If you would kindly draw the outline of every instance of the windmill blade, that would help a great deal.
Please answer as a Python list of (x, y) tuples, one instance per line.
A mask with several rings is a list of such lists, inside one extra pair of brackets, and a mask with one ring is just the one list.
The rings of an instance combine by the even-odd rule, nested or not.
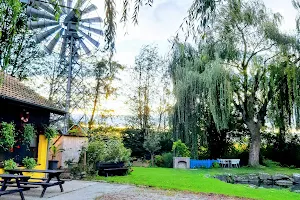
[(60, 59), (64, 59), (63, 58), (65, 55), (67, 44), (67, 38), (65, 37), (63, 37), (62, 45), (60, 53)]
[(54, 48), (58, 42), (61, 37), (61, 36), (63, 33), (64, 29), (62, 27), (61, 29), (56, 35), (50, 42), (46, 47), (46, 51), (50, 54), (52, 53)]
[(75, 9), (81, 8), (82, 6), (83, 5), (84, 5), (87, 0), (78, 0), (76, 4)]
[(87, 7), (82, 11), (82, 15), (87, 14), (98, 9), (97, 8), (94, 4), (92, 4)]
[(61, 28), (60, 24), (59, 26), (54, 27), (36, 36), (36, 42), (39, 43), (47, 38)]
[(85, 26), (83, 25), (78, 25), (81, 27), (85, 29), (100, 35), (103, 35), (103, 31), (99, 29), (94, 28)]
[(81, 34), (91, 42), (94, 46), (99, 47), (100, 43), (94, 39), (93, 38), (82, 31), (80, 30), (78, 30)]
[(42, 20), (40, 21), (28, 21), (27, 24), (29, 29), (33, 30), (39, 28), (45, 28), (51, 26), (57, 25), (60, 23), (56, 21)]
[(95, 18), (91, 18), (81, 19), (81, 22), (91, 23), (98, 22), (103, 22), (102, 18), (98, 17), (93, 17)]
[(41, 11), (34, 8), (30, 6), (28, 6), (26, 12), (28, 16), (32, 16), (40, 18), (48, 19), (53, 20), (55, 20), (55, 17), (52, 15), (44, 11)]
[(69, 13), (71, 9), (73, 2), (73, 0), (67, 0), (67, 11), (68, 9), (67, 13)]
[(80, 39), (79, 42), (82, 47), (87, 55), (90, 55), (91, 52), (83, 41), (84, 40)]
[(66, 14), (65, 4), (65, 0), (59, 0), (59, 2), (61, 9), (63, 12), (64, 13)]
[(49, 13), (53, 15), (55, 15), (55, 10), (51, 7), (49, 3), (45, 3), (37, 1), (32, 1), (35, 3), (33, 4), (43, 9)]

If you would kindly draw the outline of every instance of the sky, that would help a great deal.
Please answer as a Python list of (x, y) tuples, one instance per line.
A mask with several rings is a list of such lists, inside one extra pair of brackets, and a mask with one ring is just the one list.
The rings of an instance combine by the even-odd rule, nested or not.
[[(187, 12), (193, 0), (154, 0), (154, 4), (153, 7), (144, 6), (140, 11), (139, 18), (139, 24), (136, 26), (130, 23), (124, 28), (123, 24), (118, 24), (117, 32), (115, 60), (128, 67), (134, 65), (135, 56), (137, 55), (143, 45), (152, 44), (157, 46), (161, 55), (166, 56), (170, 50), (170, 44), (167, 40), (172, 39), (176, 33), (185, 16), (187, 16)], [(263, 0), (267, 8), (271, 9), (274, 12), (278, 12), (282, 15), (284, 19), (281, 26), (282, 30), (286, 32), (292, 32), (295, 28), (295, 20), (297, 13), (295, 9), (294, 9), (290, 0)], [(113, 97), (104, 102), (104, 108), (115, 110), (114, 115), (126, 115), (130, 112), (127, 105), (125, 104), (126, 98), (122, 93), (127, 92), (123, 89), (130, 84), (130, 75), (126, 71), (120, 73), (119, 76), (122, 79), (116, 85), (121, 86), (119, 92), (122, 94), (115, 97)], [(91, 0), (99, 9), (98, 15), (102, 16), (104, 9), (104, 0)], [(117, 9), (121, 14), (122, 0), (118, 0)]]

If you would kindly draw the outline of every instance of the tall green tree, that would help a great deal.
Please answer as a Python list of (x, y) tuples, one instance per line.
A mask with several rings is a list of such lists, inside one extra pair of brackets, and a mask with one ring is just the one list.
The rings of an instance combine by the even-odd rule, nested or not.
[(0, 0), (0, 67), (3, 72), (6, 68), (11, 62), (11, 56), (13, 48), (17, 45), (15, 38), (17, 34), (22, 34), (27, 31), (26, 30), (26, 16), (22, 5), (19, 1), (13, 0)]
[[(151, 128), (151, 117), (153, 117), (154, 113), (153, 105), (155, 104), (155, 99), (157, 96), (157, 91), (156, 87), (159, 87), (160, 83), (160, 70), (162, 66), (162, 60), (159, 55), (156, 47), (147, 45), (142, 48), (138, 56), (136, 56), (135, 63), (132, 72), (132, 82), (131, 93), (129, 98), (129, 102), (131, 106), (133, 116), (131, 120), (133, 126), (142, 130), (147, 130)], [(144, 133), (147, 134), (147, 131)]]

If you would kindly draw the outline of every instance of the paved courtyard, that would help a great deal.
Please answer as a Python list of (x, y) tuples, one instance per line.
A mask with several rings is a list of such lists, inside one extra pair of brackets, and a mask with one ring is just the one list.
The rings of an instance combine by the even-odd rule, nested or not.
[[(239, 198), (234, 198), (215, 195), (194, 194), (183, 192), (168, 191), (152, 189), (147, 187), (138, 187), (130, 185), (113, 184), (100, 182), (83, 181), (79, 181), (73, 180), (74, 181), (69, 181), (64, 184), (64, 191), (62, 194), (58, 186), (48, 188), (43, 198), (39, 197), (41, 193), (42, 189), (40, 188), (33, 189), (24, 192), (25, 198), (27, 200), (39, 200), (43, 199), (56, 200), (119, 200), (183, 200), (235, 200)], [(2, 196), (0, 200), (20, 200), (20, 196), (16, 194), (17, 195), (10, 195)]]

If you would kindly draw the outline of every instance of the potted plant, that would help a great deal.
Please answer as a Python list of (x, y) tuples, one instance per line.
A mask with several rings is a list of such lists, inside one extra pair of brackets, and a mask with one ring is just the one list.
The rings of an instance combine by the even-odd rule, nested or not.
[(32, 169), (36, 167), (37, 165), (36, 160), (34, 158), (26, 157), (24, 158), (23, 158), (22, 162), (23, 164), (26, 169)]
[(48, 161), (48, 169), (52, 169), (53, 170), (58, 168), (58, 160), (55, 160), (57, 155), (59, 152), (63, 152), (65, 150), (58, 147), (59, 146), (52, 145), (50, 149), (51, 157), (52, 159)]
[(16, 169), (17, 167), (17, 163), (13, 161), (15, 160), (12, 159), (8, 159), (10, 160), (5, 160), (4, 163), (4, 170)]

